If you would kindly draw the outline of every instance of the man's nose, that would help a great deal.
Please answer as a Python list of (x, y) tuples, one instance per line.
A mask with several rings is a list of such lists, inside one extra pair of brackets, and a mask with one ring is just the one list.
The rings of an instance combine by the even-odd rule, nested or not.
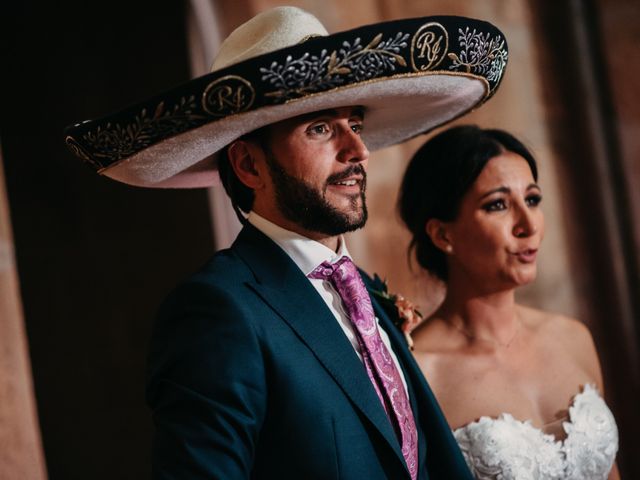
[(353, 131), (351, 127), (348, 128), (340, 134), (340, 150), (338, 158), (341, 162), (361, 163), (369, 159), (369, 152), (359, 133)]

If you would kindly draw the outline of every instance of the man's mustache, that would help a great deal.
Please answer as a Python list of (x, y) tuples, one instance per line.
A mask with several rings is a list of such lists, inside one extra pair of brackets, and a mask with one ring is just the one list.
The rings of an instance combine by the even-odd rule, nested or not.
[(363, 188), (366, 184), (366, 172), (364, 168), (361, 164), (356, 164), (358, 165), (353, 165), (344, 170), (344, 171), (333, 174), (328, 177), (326, 183), (329, 184), (338, 182), (348, 178), (354, 175), (360, 175), (363, 179), (362, 184)]

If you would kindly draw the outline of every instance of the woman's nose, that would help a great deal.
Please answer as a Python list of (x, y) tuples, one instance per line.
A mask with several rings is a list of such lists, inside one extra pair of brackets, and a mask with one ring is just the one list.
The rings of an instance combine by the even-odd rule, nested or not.
[(538, 226), (535, 217), (533, 213), (530, 209), (526, 207), (519, 208), (519, 214), (516, 223), (514, 224), (513, 231), (514, 236), (521, 238), (525, 238), (534, 235), (538, 230)]

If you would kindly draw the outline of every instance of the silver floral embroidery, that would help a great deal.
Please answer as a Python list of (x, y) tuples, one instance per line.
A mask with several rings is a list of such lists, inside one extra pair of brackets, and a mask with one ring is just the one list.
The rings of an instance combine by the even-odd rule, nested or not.
[(459, 29), (459, 42), (462, 49), (459, 54), (449, 52), (448, 57), (452, 60), (452, 64), (449, 68), (453, 70), (458, 70), (463, 69), (468, 73), (475, 73), (483, 75), (492, 85), (492, 89), (499, 83), (508, 59), (508, 53), (506, 48), (504, 39), (499, 36), (492, 38), (490, 34), (476, 31), (476, 29), (470, 30), (468, 26), (465, 30)]
[(330, 53), (323, 49), (319, 55), (304, 54), (295, 60), (289, 55), (283, 64), (274, 61), (269, 68), (260, 68), (262, 79), (277, 89), (264, 95), (283, 101), (311, 93), (328, 90), (340, 86), (347, 82), (360, 81), (376, 77), (388, 71), (395, 72), (396, 64), (405, 67), (406, 62), (400, 52), (407, 47), (409, 34), (399, 33), (395, 36), (383, 41), (382, 34), (378, 34), (366, 46), (362, 45), (360, 38), (356, 38), (352, 44), (345, 41), (339, 50)]
[[(165, 102), (160, 102), (156, 107), (154, 113), (150, 116), (145, 108), (135, 117), (133, 123), (126, 125), (108, 123), (104, 126), (100, 126), (94, 131), (88, 132), (82, 136), (82, 143), (92, 150), (93, 164), (98, 164), (102, 167), (107, 166), (113, 162), (129, 156), (155, 143), (158, 139), (165, 138), (185, 131), (204, 122), (206, 117), (194, 114), (193, 111), (196, 107), (195, 97), (191, 96), (187, 98), (182, 97), (179, 102), (169, 109), (165, 109)], [(106, 165), (100, 159), (106, 160)]]

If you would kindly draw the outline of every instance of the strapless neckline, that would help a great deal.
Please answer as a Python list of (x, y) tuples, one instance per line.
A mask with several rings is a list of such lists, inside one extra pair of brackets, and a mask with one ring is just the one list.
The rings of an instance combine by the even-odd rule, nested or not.
[[(594, 392), (600, 398), (596, 387), (592, 384), (586, 384), (583, 389), (572, 397), (569, 402), (567, 413), (564, 418), (545, 423), (540, 427), (534, 426), (531, 419), (521, 420), (508, 413), (502, 413), (496, 417), (486, 416), (482, 416), (475, 420), (455, 429), (454, 432), (487, 422), (503, 422), (519, 424), (526, 428), (540, 433), (543, 437), (548, 438), (553, 441), (562, 443), (568, 437), (567, 427), (572, 424), (571, 415), (571, 409), (579, 400), (582, 395), (592, 395)], [(558, 423), (562, 421), (562, 426), (565, 436), (564, 438), (558, 438), (552, 434), (545, 432), (545, 427)]]
[(613, 416), (595, 387), (588, 383), (570, 402), (567, 420), (562, 424), (566, 437), (560, 440), (532, 424), (531, 420), (518, 420), (507, 412), (495, 417), (484, 416), (453, 431), (469, 466), (478, 479), (536, 479), (606, 479), (615, 458), (618, 446), (617, 428)]

